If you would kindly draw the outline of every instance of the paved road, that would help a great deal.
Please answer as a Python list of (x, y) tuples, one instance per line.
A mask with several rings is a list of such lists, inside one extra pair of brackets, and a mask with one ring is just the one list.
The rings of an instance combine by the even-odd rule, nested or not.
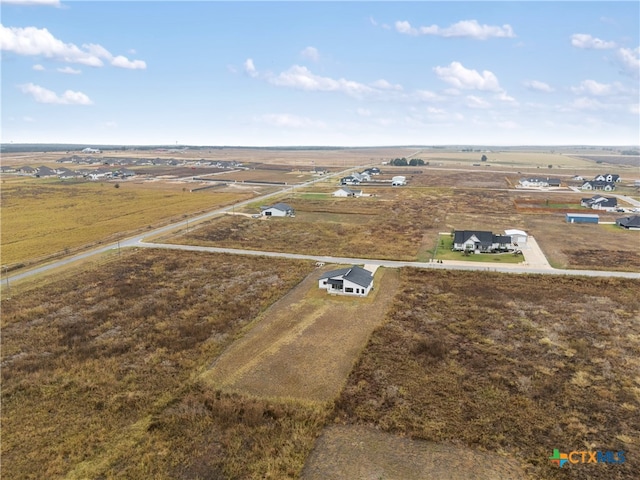
[[(144, 238), (156, 236), (181, 227), (188, 227), (189, 223), (193, 224), (231, 211), (242, 206), (289, 192), (293, 186), (288, 186), (275, 192), (257, 197), (186, 220), (172, 224), (82, 253), (4, 278), (8, 283), (30, 277), (96, 255), (121, 248), (133, 247), (156, 248), (247, 255), (254, 255), (307, 260), (339, 264), (367, 264), (395, 268), (407, 266), (419, 268), (445, 269), (475, 271), (489, 271), (506, 273), (533, 274), (545, 274), (602, 277), (616, 277), (640, 279), (640, 273), (630, 272), (552, 269), (534, 239), (525, 253), (525, 264), (512, 264), (496, 265), (491, 263), (468, 262), (447, 260), (442, 263), (398, 261), (340, 257), (306, 255), (287, 253), (182, 245), (160, 244), (144, 241)], [(324, 176), (296, 186), (305, 187), (332, 177), (342, 176), (348, 172), (365, 167), (357, 166), (333, 174)]]
[(524, 266), (520, 264), (509, 264), (497, 265), (490, 263), (455, 261), (447, 260), (442, 263), (383, 260), (370, 259), (366, 258), (322, 256), (238, 249), (187, 245), (162, 244), (140, 241), (135, 245), (139, 247), (203, 252), (261, 256), (306, 260), (335, 264), (361, 264), (374, 265), (394, 268), (405, 267), (426, 268), (446, 270), (489, 271), (493, 272), (527, 274), (545, 274), (602, 277), (615, 277), (640, 279), (640, 273), (634, 272), (626, 272), (554, 269), (543, 266)]

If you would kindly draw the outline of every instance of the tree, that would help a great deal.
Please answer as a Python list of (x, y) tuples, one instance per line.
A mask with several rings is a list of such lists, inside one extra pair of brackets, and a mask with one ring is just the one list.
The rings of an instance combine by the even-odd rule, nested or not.
[(483, 162), (486, 162), (487, 160), (487, 156), (483, 154), (481, 158), (482, 163)]
[(424, 165), (424, 161), (421, 159), (411, 159), (409, 163), (410, 166), (419, 166)]

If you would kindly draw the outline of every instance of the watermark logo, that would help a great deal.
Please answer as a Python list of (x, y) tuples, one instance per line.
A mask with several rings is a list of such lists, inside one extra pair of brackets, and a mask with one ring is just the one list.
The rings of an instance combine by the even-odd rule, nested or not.
[(598, 464), (620, 464), (625, 462), (625, 451), (572, 451), (569, 453), (562, 453), (557, 449), (553, 449), (553, 455), (549, 459), (551, 463), (561, 468), (567, 464), (591, 463)]

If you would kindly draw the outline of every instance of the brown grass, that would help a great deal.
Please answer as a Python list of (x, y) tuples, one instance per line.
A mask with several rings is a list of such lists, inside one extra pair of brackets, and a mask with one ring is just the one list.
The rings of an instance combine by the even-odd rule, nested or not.
[[(322, 408), (280, 406), (217, 393), (197, 383), (198, 374), (261, 312), (309, 273), (311, 267), (307, 263), (263, 258), (145, 251), (123, 255), (93, 271), (75, 272), (43, 287), (22, 292), (2, 301), (2, 442), (3, 478), (93, 478), (122, 476), (128, 478), (197, 478), (198, 464), (210, 462), (212, 470), (225, 472), (225, 478), (245, 478), (269, 473), (276, 478), (291, 476), (302, 467), (302, 461), (324, 415)], [(279, 445), (277, 438), (288, 438), (291, 446), (264, 451), (262, 444)], [(219, 431), (218, 444), (209, 441)]]
[(640, 427), (638, 383), (640, 344), (638, 282), (632, 280), (514, 276), (480, 273), (436, 272), (404, 269), (402, 290), (388, 316), (388, 322), (375, 332), (338, 401), (336, 422), (371, 425), (384, 431), (434, 441), (464, 445), (513, 456), (535, 478), (639, 478), (639, 464), (632, 460), (620, 465), (596, 466), (572, 466), (561, 471), (547, 461), (553, 450), (624, 450), (630, 460), (640, 455)]
[(288, 398), (320, 402), (332, 401), (339, 393), (352, 367), (374, 328), (380, 324), (388, 303), (392, 300), (397, 288), (397, 271), (381, 269), (376, 273), (374, 291), (365, 298), (330, 296), (316, 285), (319, 272), (315, 272), (297, 287), (272, 306), (261, 318), (257, 319), (251, 330), (241, 339), (233, 344), (215, 363), (211, 370), (204, 375), (205, 380), (216, 389), (262, 397)]

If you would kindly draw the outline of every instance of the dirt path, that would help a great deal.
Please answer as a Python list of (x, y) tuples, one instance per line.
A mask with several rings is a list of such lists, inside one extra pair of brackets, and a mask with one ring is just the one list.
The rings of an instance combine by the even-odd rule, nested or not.
[(319, 438), (301, 474), (301, 480), (524, 480), (528, 479), (516, 460), (506, 458), (499, 455), (447, 444), (408, 439), (361, 426), (333, 426), (327, 428)]
[(387, 306), (393, 298), (399, 283), (397, 270), (381, 269), (375, 275), (375, 290), (366, 298), (332, 296), (317, 287), (317, 279), (321, 272), (336, 267), (330, 266), (317, 270), (270, 308), (245, 335), (229, 347), (203, 376), (206, 381), (225, 391), (236, 392), (262, 397), (289, 398), (310, 401), (331, 401), (339, 394), (353, 365), (366, 343), (373, 329), (383, 321)]

